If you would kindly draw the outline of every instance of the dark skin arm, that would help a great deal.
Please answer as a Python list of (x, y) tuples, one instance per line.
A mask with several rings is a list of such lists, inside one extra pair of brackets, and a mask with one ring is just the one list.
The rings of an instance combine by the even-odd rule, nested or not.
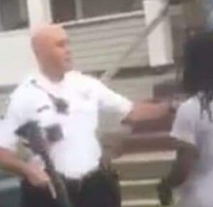
[(167, 177), (162, 179), (161, 183), (157, 186), (158, 196), (162, 205), (164, 206), (168, 206), (172, 205), (173, 199), (172, 193), (172, 189), (177, 187), (183, 184), (188, 178), (192, 170), (195, 163), (199, 156), (196, 147), (190, 144), (176, 140), (177, 156), (176, 160), (173, 165), (171, 170)]
[(172, 188), (174, 188), (182, 184), (186, 181), (190, 174), (192, 169), (193, 169), (194, 164), (198, 158), (199, 156), (198, 152), (195, 146), (191, 144), (189, 144), (185, 142), (177, 141), (177, 158), (174, 164), (173, 163), (172, 169), (168, 176), (164, 179), (168, 185)]

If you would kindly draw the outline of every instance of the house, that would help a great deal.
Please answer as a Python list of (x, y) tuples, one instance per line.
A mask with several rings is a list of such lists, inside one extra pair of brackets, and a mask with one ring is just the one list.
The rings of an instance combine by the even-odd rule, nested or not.
[[(0, 86), (1, 100), (4, 100), (10, 90), (26, 76), (36, 68), (36, 62), (30, 47), (28, 28), (42, 22), (55, 22), (63, 25), (69, 35), (74, 64), (78, 68), (83, 71), (88, 73), (101, 74), (108, 70), (114, 70), (118, 68), (126, 69), (141, 68), (140, 70), (146, 70), (152, 61), (156, 65), (174, 64), (174, 41), (183, 34), (182, 23), (182, 10), (180, 5), (173, 6), (171, 5), (169, 13), (149, 38), (141, 40), (132, 50), (130, 54), (117, 65), (120, 60), (143, 32), (147, 24), (156, 17), (165, 4), (165, 0), (152, 1), (132, 0), (54, 0), (0, 0)], [(2, 106), (5, 101), (1, 101)], [(4, 111), (3, 107), (0, 111)]]
[[(173, 65), (181, 56), (182, 41), (185, 35), (186, 27), (183, 14), (184, 10), (181, 3), (171, 4), (169, 8), (169, 12), (162, 20), (155, 30), (146, 38), (141, 38), (146, 28), (158, 15), (167, 5), (167, 0), (57, 0), (0, 0), (0, 114), (4, 114), (8, 99), (8, 95), (15, 87), (20, 82), (31, 72), (37, 68), (36, 62), (30, 47), (30, 39), (29, 28), (39, 23), (46, 22), (55, 22), (63, 25), (69, 36), (74, 65), (85, 73), (90, 73), (99, 76), (99, 77), (109, 71), (120, 70), (116, 73), (116, 77), (111, 80), (110, 86), (119, 92), (133, 99), (149, 98), (153, 96), (153, 89), (154, 85), (175, 78), (173, 67), (166, 67)], [(10, 179), (4, 183), (6, 187), (2, 188), (2, 181), (0, 178), (0, 201), (6, 195), (1, 192), (13, 193), (14, 187), (17, 187), (17, 182)], [(106, 118), (103, 124), (109, 128), (118, 127), (110, 120)], [(163, 74), (153, 76), (153, 68), (155, 68), (163, 70)], [(17, 200), (10, 199), (11, 203), (6, 202), (4, 206), (13, 207)], [(15, 188), (15, 197), (17, 196), (17, 192)], [(9, 192), (4, 190), (9, 188)]]

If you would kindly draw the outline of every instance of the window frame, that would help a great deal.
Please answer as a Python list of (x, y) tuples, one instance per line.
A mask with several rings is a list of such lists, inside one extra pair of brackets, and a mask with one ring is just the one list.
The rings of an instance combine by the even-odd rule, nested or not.
[(133, 11), (125, 13), (119, 14), (115, 14), (107, 15), (99, 17), (93, 17), (84, 19), (74, 20), (69, 21), (60, 23), (57, 25), (60, 25), (66, 28), (68, 28), (72, 26), (77, 26), (77, 25), (81, 26), (86, 25), (97, 23), (103, 23), (109, 21), (120, 19), (128, 18), (138, 16), (144, 16), (145, 14), (143, 10), (136, 10), (138, 11)]
[[(26, 0), (26, 9), (28, 21), (27, 19), (28, 23), (29, 24), (25, 27), (18, 28), (14, 29), (10, 29), (6, 30), (8, 29), (5, 30), (3, 27), (2, 22), (3, 17), (2, 16), (2, 10), (0, 7), (0, 35), (3, 34), (12, 34), (16, 33), (14, 34), (21, 32), (19, 31), (24, 31), (24, 32), (28, 30), (30, 25), (29, 14), (29, 12), (27, 6), (27, 1), (29, 0)], [(20, 14), (20, 18), (21, 16), (23, 14)], [(21, 18), (20, 19), (21, 21)]]
[[(126, 18), (134, 16), (138, 16), (144, 15), (144, 12), (142, 7), (141, 5), (141, 9), (136, 10), (122, 13), (118, 13), (105, 15), (98, 16), (85, 18), (84, 15), (83, 9), (83, 5), (82, 0), (74, 0), (75, 4), (76, 18), (75, 20), (66, 21), (58, 23), (56, 24), (66, 27), (77, 25), (86, 25), (91, 23), (100, 22), (104, 22), (109, 21), (115, 19), (119, 19)], [(28, 26), (24, 28), (20, 28), (8, 30), (0, 30), (0, 36), (5, 34), (14, 35), (21, 33), (26, 33), (28, 30), (30, 26), (30, 22)], [(53, 17), (51, 17), (51, 18), (51, 22), (53, 22)], [(53, 15), (50, 8), (50, 10), (51, 16)], [(1, 11), (0, 13), (0, 22), (1, 20)], [(29, 12), (28, 10), (28, 8), (27, 7), (27, 12)], [(29, 13), (28, 14), (28, 19), (29, 17)], [(29, 0), (25, 0), (27, 1)]]
[[(94, 22), (103, 21), (110, 19), (114, 19), (131, 16), (138, 13), (141, 15), (142, 14), (144, 14), (143, 9), (142, 2), (141, 5), (141, 9), (131, 11), (120, 13), (110, 14), (98, 16), (90, 17), (85, 18), (84, 16), (83, 5), (83, 0), (74, 0), (75, 5), (76, 19), (74, 20), (66, 21), (58, 23), (57, 24), (66, 26), (70, 25), (81, 24), (85, 24)], [(131, 0), (133, 1), (135, 0)]]

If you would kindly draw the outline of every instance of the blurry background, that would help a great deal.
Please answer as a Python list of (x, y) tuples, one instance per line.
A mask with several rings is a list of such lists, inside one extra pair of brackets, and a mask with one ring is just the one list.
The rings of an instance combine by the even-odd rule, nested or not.
[[(35, 60), (30, 47), (29, 37), (29, 29), (38, 24), (48, 22), (60, 23), (65, 28), (70, 39), (70, 45), (73, 57), (73, 63), (76, 69), (103, 79), (111, 88), (133, 100), (141, 100), (155, 97), (168, 98), (182, 92), (180, 86), (182, 63), (182, 50), (185, 40), (195, 33), (207, 28), (212, 22), (205, 19), (203, 9), (204, 0), (155, 0), (93, 0), (0, 0), (0, 114), (3, 118), (9, 99), (9, 95), (22, 80), (37, 67)], [(169, 146), (168, 132), (171, 124), (171, 119), (166, 123), (159, 123), (158, 130), (144, 123), (133, 132), (120, 126), (110, 115), (101, 114), (101, 126), (99, 132), (107, 157), (112, 158), (113, 166), (120, 170), (123, 207), (143, 207), (160, 206), (157, 197), (155, 187), (161, 177), (167, 173), (175, 157), (175, 153)], [(0, 180), (0, 206), (9, 207), (19, 207), (19, 180), (15, 177), (2, 174)]]

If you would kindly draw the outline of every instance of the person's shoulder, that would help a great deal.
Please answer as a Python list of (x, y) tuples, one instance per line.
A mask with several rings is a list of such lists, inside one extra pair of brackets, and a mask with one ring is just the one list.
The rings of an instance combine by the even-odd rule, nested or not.
[(184, 115), (194, 116), (198, 114), (199, 114), (200, 108), (199, 100), (198, 100), (197, 96), (193, 96), (191, 97), (190, 97), (181, 104), (178, 110), (178, 113)]
[(181, 107), (190, 108), (191, 108), (199, 106), (199, 101), (197, 96), (192, 96), (190, 97), (184, 101), (181, 105)]
[(25, 78), (25, 80), (24, 80), (20, 83), (18, 85), (13, 91), (10, 95), (10, 99), (18, 100), (18, 99), (20, 100), (25, 99), (25, 100), (29, 98), (31, 95), (32, 97), (32, 92), (33, 88), (31, 83), (32, 79), (32, 76), (28, 76), (30, 77)]

